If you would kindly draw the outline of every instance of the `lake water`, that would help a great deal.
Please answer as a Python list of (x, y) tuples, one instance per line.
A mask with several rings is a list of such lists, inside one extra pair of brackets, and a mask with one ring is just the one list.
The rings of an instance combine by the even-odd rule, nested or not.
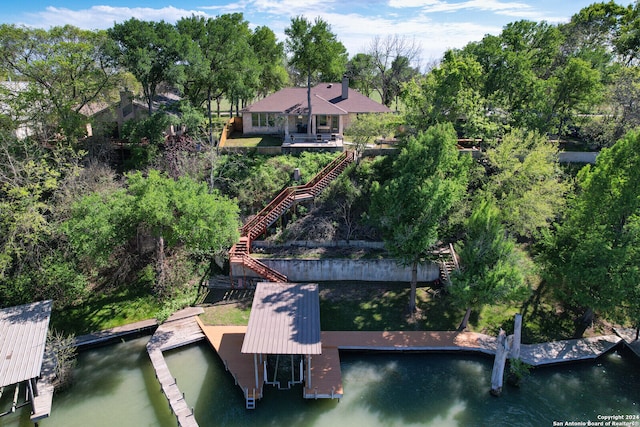
[[(300, 387), (283, 392), (266, 385), (264, 398), (258, 402), (256, 410), (246, 410), (242, 393), (208, 344), (203, 343), (166, 353), (167, 362), (190, 406), (194, 408), (200, 426), (386, 426), (552, 426), (554, 421), (599, 421), (599, 417), (614, 415), (640, 417), (640, 364), (634, 356), (612, 353), (595, 362), (587, 362), (535, 369), (519, 388), (505, 386), (502, 397), (496, 398), (489, 394), (492, 359), (481, 356), (454, 354), (415, 354), (341, 353), (344, 393), (342, 401), (320, 400), (303, 400)], [(82, 352), (79, 356), (73, 388), (55, 395), (51, 417), (40, 422), (40, 426), (84, 427), (175, 426), (176, 422), (161, 391), (145, 349), (147, 337)], [(0, 427), (31, 426), (28, 409), (0, 419)], [(640, 427), (640, 419), (630, 421)]]

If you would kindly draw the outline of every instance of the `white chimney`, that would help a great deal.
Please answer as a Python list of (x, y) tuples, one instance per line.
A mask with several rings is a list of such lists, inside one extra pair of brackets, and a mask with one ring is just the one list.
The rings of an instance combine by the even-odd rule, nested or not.
[(344, 76), (342, 80), (342, 99), (348, 99), (349, 87), (349, 81), (348, 77)]

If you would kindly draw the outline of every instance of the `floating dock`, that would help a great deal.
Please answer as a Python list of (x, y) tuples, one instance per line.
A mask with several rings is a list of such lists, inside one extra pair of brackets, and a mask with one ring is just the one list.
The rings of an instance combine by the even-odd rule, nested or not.
[(179, 390), (176, 380), (172, 375), (163, 356), (163, 352), (172, 349), (193, 343), (205, 339), (196, 317), (205, 311), (200, 307), (191, 307), (175, 313), (159, 326), (147, 344), (147, 350), (162, 390), (169, 402), (170, 407), (175, 416), (180, 427), (197, 427), (198, 425), (193, 413), (193, 409), (188, 406), (183, 393)]

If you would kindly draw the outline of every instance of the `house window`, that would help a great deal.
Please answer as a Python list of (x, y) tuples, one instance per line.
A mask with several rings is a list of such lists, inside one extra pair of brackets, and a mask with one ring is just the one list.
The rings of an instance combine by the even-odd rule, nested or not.
[(337, 133), (338, 131), (339, 116), (335, 115), (317, 115), (317, 125), (318, 131), (325, 132)]
[(339, 116), (331, 116), (331, 132), (334, 133), (338, 133), (339, 131)]
[(252, 127), (275, 127), (276, 117), (276, 113), (252, 113)]

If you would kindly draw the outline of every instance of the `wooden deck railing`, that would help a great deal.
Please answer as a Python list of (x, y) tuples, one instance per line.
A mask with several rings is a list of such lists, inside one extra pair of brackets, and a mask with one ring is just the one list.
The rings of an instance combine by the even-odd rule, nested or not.
[(328, 186), (330, 182), (342, 173), (348, 164), (354, 161), (356, 154), (352, 151), (346, 151), (323, 168), (314, 178), (304, 185), (288, 187), (280, 193), (264, 208), (241, 228), (241, 240), (230, 249), (230, 260), (232, 264), (240, 264), (254, 271), (269, 280), (287, 282), (286, 276), (272, 269), (251, 257), (250, 252), (251, 241), (262, 234), (290, 208), (296, 203), (314, 198), (318, 195)]
[(280, 193), (264, 208), (243, 226), (241, 230), (241, 235), (248, 236), (252, 240), (259, 236), (295, 203), (297, 197), (303, 197), (307, 194), (314, 197), (320, 194), (328, 185), (337, 176), (354, 160), (354, 152), (348, 151), (335, 159), (319, 172), (314, 178), (304, 185), (298, 186), (292, 186), (285, 189)]

